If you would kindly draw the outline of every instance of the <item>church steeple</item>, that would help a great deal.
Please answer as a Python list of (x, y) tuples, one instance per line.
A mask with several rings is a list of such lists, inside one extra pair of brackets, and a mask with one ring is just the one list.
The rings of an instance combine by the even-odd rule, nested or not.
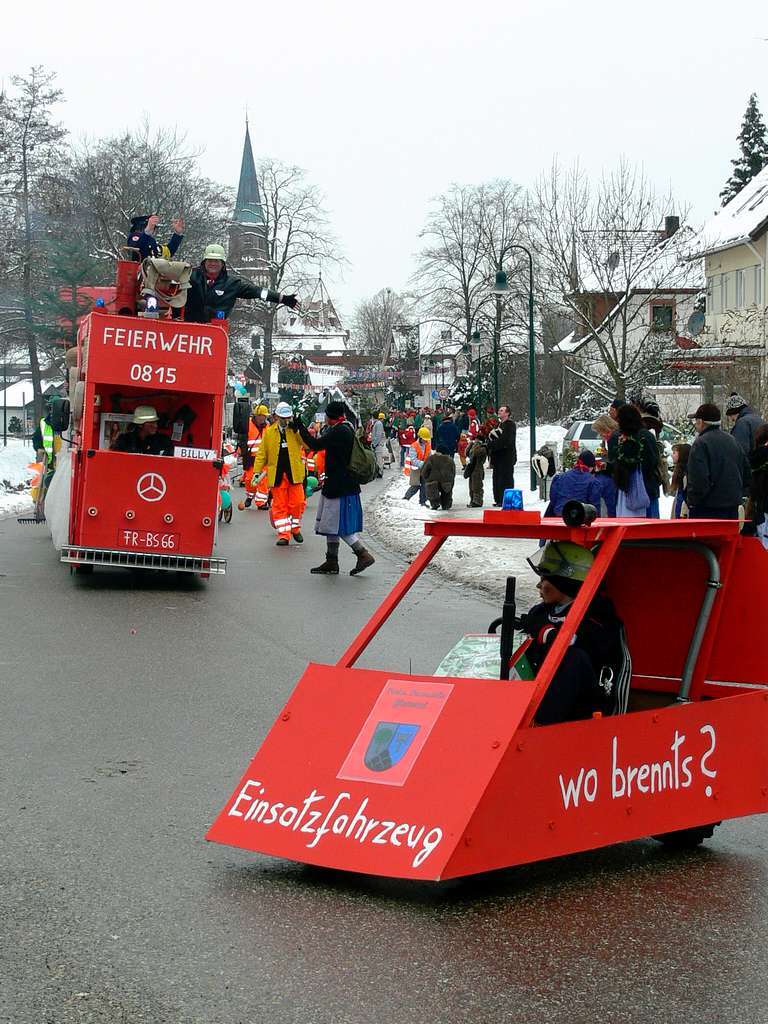
[(229, 246), (228, 263), (234, 270), (259, 283), (269, 285), (269, 268), (266, 219), (264, 207), (262, 203), (250, 135), (248, 121), (246, 115), (245, 135), (237, 197), (229, 229)]
[(248, 120), (246, 115), (246, 128), (238, 189), (233, 219), (237, 224), (264, 225), (265, 221), (249, 130)]

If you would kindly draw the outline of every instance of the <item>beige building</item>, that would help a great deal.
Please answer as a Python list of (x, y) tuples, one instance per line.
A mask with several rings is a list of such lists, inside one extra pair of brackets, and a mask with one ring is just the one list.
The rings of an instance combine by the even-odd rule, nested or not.
[(704, 258), (707, 298), (703, 331), (695, 334), (696, 350), (692, 349), (687, 357), (707, 368), (709, 376), (714, 380), (719, 377), (729, 390), (739, 390), (754, 404), (764, 407), (768, 398), (768, 321), (766, 264), (768, 228), (768, 167), (766, 167), (705, 225), (696, 238), (692, 258)]

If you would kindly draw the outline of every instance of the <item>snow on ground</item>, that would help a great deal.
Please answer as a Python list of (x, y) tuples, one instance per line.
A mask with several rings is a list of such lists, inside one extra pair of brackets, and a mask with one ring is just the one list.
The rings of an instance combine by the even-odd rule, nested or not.
[[(488, 539), (451, 537), (431, 563), (438, 572), (455, 581), (479, 587), (490, 592), (496, 597), (503, 597), (507, 575), (518, 576), (518, 593), (522, 604), (532, 604), (535, 598), (535, 579), (525, 559), (537, 550), (537, 542), (511, 540), (498, 538)], [(440, 518), (481, 518), (484, 510), (466, 508), (469, 501), (468, 481), (464, 479), (457, 459), (457, 472), (453, 495), (453, 508), (447, 511), (434, 511), (418, 504), (418, 493), (408, 501), (401, 499), (409, 483), (398, 465), (387, 471), (392, 478), (391, 485), (366, 507), (366, 525), (370, 532), (389, 547), (411, 559), (425, 544), (424, 522)], [(546, 503), (539, 500), (538, 491), (530, 492), (529, 435), (527, 428), (519, 428), (517, 434), (518, 461), (515, 470), (515, 483), (522, 491), (526, 510), (544, 510)], [(558, 449), (566, 431), (558, 425), (537, 426), (536, 446), (541, 447), (546, 441)], [(487, 465), (484, 490), (485, 508), (493, 508), (490, 466)]]
[(32, 509), (33, 503), (29, 493), (29, 483), (33, 472), (26, 467), (35, 460), (35, 453), (30, 444), (10, 437), (6, 447), (0, 446), (0, 519), (25, 513)]

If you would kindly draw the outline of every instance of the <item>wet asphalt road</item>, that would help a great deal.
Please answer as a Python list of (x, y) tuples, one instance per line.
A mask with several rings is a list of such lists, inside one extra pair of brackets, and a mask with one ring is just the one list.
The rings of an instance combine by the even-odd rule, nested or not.
[[(203, 842), (205, 832), (309, 659), (334, 661), (403, 567), (376, 546), (377, 566), (359, 578), (315, 579), (305, 571), (322, 558), (322, 543), (309, 535), (303, 548), (278, 549), (264, 520), (255, 512), (222, 529), (221, 551), (230, 559), (228, 576), (208, 582), (106, 572), (75, 580), (57, 561), (45, 529), (0, 521), (0, 923), (0, 1022), (18, 1024), (93, 1022), (176, 1024), (424, 1022), (768, 1022), (768, 987), (764, 951), (768, 942), (768, 828), (763, 818), (728, 823), (701, 852), (671, 856), (649, 840), (438, 887), (386, 881), (307, 868)], [(496, 606), (436, 577), (424, 579), (361, 664), (430, 672), (458, 633), (484, 629)]]

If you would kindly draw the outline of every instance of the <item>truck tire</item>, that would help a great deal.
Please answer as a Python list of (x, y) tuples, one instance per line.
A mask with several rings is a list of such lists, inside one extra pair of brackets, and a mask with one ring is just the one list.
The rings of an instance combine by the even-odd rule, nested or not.
[(74, 390), (71, 394), (71, 409), (72, 421), (75, 427), (79, 428), (82, 418), (84, 402), (85, 382), (78, 380), (75, 385)]
[(680, 850), (693, 849), (712, 837), (715, 829), (721, 822), (717, 822), (708, 825), (674, 831), (662, 834), (655, 835), (652, 837), (670, 850)]

